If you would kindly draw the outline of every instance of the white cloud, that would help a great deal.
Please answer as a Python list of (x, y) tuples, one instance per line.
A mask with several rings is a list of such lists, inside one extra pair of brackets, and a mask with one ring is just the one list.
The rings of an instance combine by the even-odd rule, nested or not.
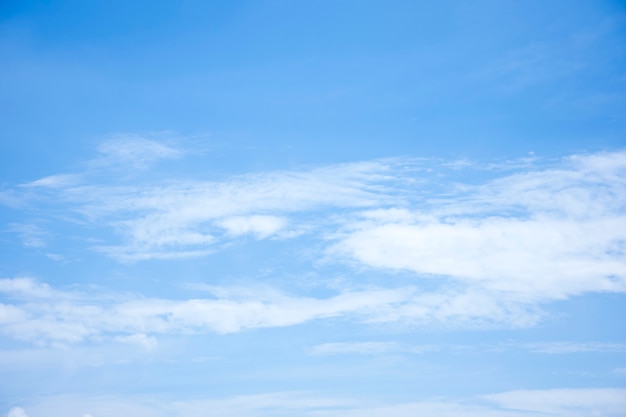
[(114, 339), (119, 342), (139, 345), (140, 346), (147, 350), (155, 350), (158, 346), (158, 341), (155, 337), (144, 335), (146, 334), (139, 333), (133, 334), (126, 336), (118, 336)]
[(431, 345), (409, 345), (393, 342), (337, 342), (333, 343), (326, 343), (314, 346), (310, 350), (311, 354), (321, 356), (339, 354), (359, 354), (366, 355), (390, 353), (422, 353), (439, 349), (439, 347)]
[(31, 299), (36, 298), (52, 298), (50, 297), (61, 295), (61, 293), (54, 290), (47, 284), (38, 282), (28, 277), (18, 277), (20, 278), (4, 279), (0, 279), (0, 292), (16, 297), (22, 297)]
[(626, 292), (626, 258), (622, 253), (610, 254), (611, 250), (618, 247), (624, 236), (621, 226), (626, 223), (626, 218), (615, 218), (586, 222), (568, 221), (540, 218), (530, 220), (494, 218), (477, 220), (463, 219), (413, 224), (399, 223), (367, 225), (351, 233), (330, 250), (374, 267), (410, 270), (423, 277), (449, 276), (473, 286), (495, 291), (512, 292), (525, 296), (542, 299), (560, 298), (589, 291)]
[(7, 417), (28, 417), (28, 416), (25, 411), (25, 410), (20, 407), (15, 407), (11, 409), (7, 415)]
[(22, 185), (28, 187), (37, 187), (58, 188), (62, 188), (75, 185), (81, 181), (81, 177), (77, 175), (69, 174), (60, 174), (56, 175), (53, 175), (42, 178)]
[(466, 345), (456, 344), (420, 345), (401, 343), (389, 341), (365, 342), (334, 342), (315, 345), (309, 349), (309, 354), (321, 356), (343, 354), (378, 355), (383, 354), (420, 354), (438, 351), (451, 351), (456, 352), (461, 351), (486, 352), (514, 350), (524, 350), (532, 353), (545, 354), (561, 354), (626, 352), (626, 343), (596, 342), (577, 342), (567, 341), (549, 342), (515, 343), (510, 342), (494, 344), (478, 344)]
[(160, 334), (217, 333), (232, 333), (257, 328), (293, 326), (314, 320), (337, 318), (373, 323), (406, 322), (429, 326), (435, 325), (472, 327), (493, 326), (521, 327), (535, 324), (542, 315), (532, 307), (472, 292), (424, 293), (408, 286), (390, 289), (344, 290), (324, 299), (286, 294), (275, 289), (223, 287), (209, 287), (214, 297), (181, 300), (107, 295), (102, 297), (99, 292), (83, 293), (60, 291), (26, 278), (0, 280), (0, 291), (15, 296), (15, 303), (3, 305), (0, 311), (0, 332), (11, 337), (41, 345), (63, 345), (95, 340), (113, 339), (120, 342), (140, 344), (147, 348), (157, 348), (155, 336)]
[(604, 388), (602, 389), (562, 389), (540, 390), (521, 390), (489, 395), (482, 397), (498, 404), (502, 407), (510, 409), (533, 411), (545, 415), (569, 416), (573, 417), (594, 416), (623, 416), (626, 409), (626, 390)]
[(563, 341), (559, 342), (552, 342), (530, 343), (521, 345), (532, 352), (552, 354), (581, 353), (588, 352), (626, 352), (626, 343), (591, 342), (580, 342)]
[(112, 301), (110, 297), (103, 299), (94, 294), (89, 295), (56, 291), (43, 284), (36, 284), (28, 279), (5, 280), (0, 281), (0, 290), (8, 293), (16, 292), (22, 296), (22, 301), (12, 305), (0, 305), (0, 332), (11, 337), (44, 345), (61, 345), (101, 339), (106, 336), (120, 342), (140, 344), (147, 348), (156, 348), (157, 342), (153, 335), (172, 333), (178, 334), (203, 332), (230, 333), (256, 328), (292, 326), (313, 320), (337, 317), (356, 318), (370, 318), (395, 305), (406, 302), (410, 296), (405, 289), (356, 291), (340, 293), (329, 298), (315, 298), (287, 295), (277, 291), (267, 292), (259, 298), (254, 296), (254, 291), (244, 294), (224, 288), (214, 291), (218, 298), (178, 300), (137, 298)]
[(94, 415), (131, 415), (135, 417), (205, 417), (208, 409), (213, 417), (269, 417), (297, 415), (307, 417), (405, 417), (426, 416), (449, 417), (540, 417), (545, 415), (576, 417), (621, 417), (626, 405), (626, 390), (609, 388), (597, 389), (575, 389), (533, 390), (513, 391), (476, 397), (458, 399), (444, 398), (411, 402), (387, 403), (372, 399), (357, 399), (317, 395), (309, 392), (284, 392), (217, 398), (188, 399), (171, 402), (147, 397), (116, 396), (100, 397), (83, 397), (75, 395), (61, 395), (45, 397), (29, 407), (39, 417), (56, 417), (61, 413), (79, 415), (87, 409)]
[[(122, 262), (207, 256), (248, 235), (257, 239), (293, 237), (305, 230), (317, 242), (316, 249), (326, 245), (326, 261), (339, 261), (354, 266), (357, 272), (369, 266), (384, 272), (409, 271), (416, 284), (390, 290), (403, 294), (403, 299), (392, 306), (382, 303), (362, 320), (375, 323), (398, 322), (470, 326), (501, 325), (520, 327), (533, 325), (543, 317), (542, 307), (548, 302), (591, 292), (626, 292), (626, 156), (626, 151), (572, 156), (554, 161), (527, 160), (519, 172), (519, 160), (508, 170), (501, 166), (479, 171), (492, 179), (469, 181), (465, 170), (481, 169), (475, 164), (402, 159), (342, 164), (300, 171), (280, 171), (235, 176), (221, 180), (171, 180), (161, 183), (114, 185), (99, 180), (47, 190), (41, 197), (78, 217), (93, 230), (101, 226), (115, 231), (119, 239), (108, 236), (93, 248)], [(214, 305), (214, 301), (189, 302), (185, 308), (222, 309), (229, 311), (221, 321), (201, 325), (214, 331), (234, 331), (255, 326), (243, 311), (254, 311), (254, 300), (240, 300), (233, 304), (228, 299)], [(151, 158), (176, 157), (177, 153), (166, 145), (122, 137), (102, 146), (104, 154), (132, 158), (142, 149)], [(261, 322), (280, 324), (262, 304)], [(79, 340), (90, 336), (92, 328), (78, 328)], [(381, 277), (377, 282), (379, 288), (388, 287), (388, 281)], [(129, 329), (127, 334), (147, 333), (140, 328)], [(359, 288), (359, 282), (351, 281), (348, 287)], [(430, 287), (429, 291), (418, 290), (420, 286)], [(289, 304), (281, 301), (281, 309)]]
[(343, 233), (328, 251), (335, 256), (376, 268), (413, 271), (418, 278), (432, 280), (451, 279), (470, 288), (511, 296), (519, 300), (552, 300), (588, 292), (626, 292), (626, 214), (626, 152), (618, 153), (573, 157), (558, 167), (522, 173), (496, 179), (480, 185), (459, 185), (454, 192), (423, 203), (412, 209), (382, 209), (361, 213), (360, 217), (346, 224)]
[(167, 145), (161, 141), (152, 140), (138, 135), (118, 134), (111, 139), (104, 142), (98, 147), (101, 157), (93, 162), (97, 165), (110, 165), (117, 164), (128, 165), (134, 168), (145, 168), (151, 164), (159, 160), (177, 158), (182, 155), (182, 151), (173, 146)]
[(21, 224), (13, 223), (9, 225), (9, 230), (16, 233), (21, 240), (23, 245), (27, 247), (37, 248), (41, 248), (46, 246), (46, 238), (48, 234), (45, 230), (38, 226), (34, 224)]
[(272, 216), (253, 215), (255, 216), (240, 216), (228, 217), (217, 222), (217, 224), (226, 229), (228, 233), (234, 236), (237, 236), (245, 234), (251, 234), (255, 235), (259, 238), (265, 238), (276, 233), (285, 226), (286, 222), (284, 218)]
[[(109, 242), (94, 248), (121, 261), (134, 261), (154, 258), (163, 259), (206, 255), (216, 245), (250, 233), (259, 240), (277, 235), (287, 237), (299, 234), (305, 225), (300, 222), (290, 222), (289, 214), (307, 214), (335, 208), (350, 208), (371, 207), (393, 199), (382, 191), (384, 182), (390, 179), (385, 175), (391, 168), (389, 164), (380, 162), (368, 162), (338, 165), (298, 172), (281, 171), (237, 176), (220, 181), (173, 180), (159, 184), (116, 186), (95, 182), (59, 188), (53, 195), (39, 195), (53, 204), (62, 204), (65, 211), (80, 215), (82, 222), (86, 221), (95, 226), (105, 225), (113, 229), (121, 238), (119, 245)], [(320, 218), (313, 216), (308, 220), (314, 224), (320, 223)]]

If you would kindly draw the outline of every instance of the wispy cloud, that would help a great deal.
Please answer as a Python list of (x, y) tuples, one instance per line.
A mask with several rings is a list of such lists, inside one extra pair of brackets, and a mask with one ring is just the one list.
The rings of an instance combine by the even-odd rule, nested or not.
[(615, 352), (626, 352), (626, 343), (589, 342), (580, 342), (562, 341), (560, 342), (547, 342), (523, 344), (522, 347), (536, 353), (559, 354), (575, 353), (594, 352), (600, 352), (604, 353)]
[(385, 354), (422, 354), (432, 352), (501, 352), (522, 350), (539, 354), (573, 354), (596, 353), (619, 353), (626, 352), (626, 343), (589, 341), (585, 342), (561, 341), (522, 343), (507, 342), (494, 344), (474, 344), (470, 345), (456, 344), (425, 345), (401, 343), (390, 341), (361, 341), (357, 342), (334, 342), (315, 345), (309, 349), (309, 354), (322, 356), (344, 354), (376, 355)]
[(46, 285), (26, 279), (2, 279), (0, 283), (0, 293), (20, 295), (20, 299), (10, 304), (0, 304), (0, 331), (8, 336), (42, 345), (59, 345), (76, 343), (108, 337), (123, 342), (138, 343), (150, 347), (155, 347), (154, 335), (173, 333), (178, 334), (206, 332), (231, 333), (256, 328), (292, 326), (314, 320), (337, 317), (354, 318), (365, 318), (375, 316), (382, 309), (388, 309), (399, 303), (407, 302), (410, 295), (402, 289), (343, 292), (329, 298), (312, 298), (288, 295), (275, 291), (258, 298), (225, 288), (215, 291), (219, 296), (214, 298), (179, 300), (138, 298), (121, 300), (101, 299), (94, 295), (55, 291)]
[[(373, 324), (390, 323), (476, 327), (497, 325), (510, 327), (528, 326), (536, 323), (540, 316), (531, 309), (496, 301), (477, 294), (449, 293), (423, 293), (412, 287), (378, 288), (359, 290), (344, 290), (324, 298), (317, 298), (288, 294), (276, 289), (265, 289), (207, 286), (212, 294), (211, 298), (171, 299), (109, 294), (103, 296), (99, 290), (77, 292), (57, 290), (28, 278), (0, 279), (0, 292), (9, 302), (0, 305), (0, 332), (10, 337), (43, 346), (56, 346), (105, 340), (141, 344), (147, 347), (156, 347), (156, 337), (163, 334), (232, 333), (258, 328), (283, 327), (297, 325), (312, 321), (335, 318)], [(382, 346), (353, 345), (353, 349), (376, 349)]]
[[(217, 417), (265, 417), (295, 415), (310, 417), (404, 417), (427, 416), (454, 417), (525, 417), (557, 416), (580, 417), (592, 415), (596, 417), (621, 417), (626, 406), (626, 390), (610, 388), (593, 389), (520, 390), (467, 398), (440, 398), (413, 402), (387, 403), (370, 399), (356, 399), (319, 395), (309, 392), (283, 392), (236, 396), (225, 398), (203, 398), (187, 400), (169, 401), (153, 398), (125, 396), (87, 397), (76, 395), (56, 395), (34, 401), (25, 409), (32, 410), (33, 415), (44, 417), (58, 416), (61, 412), (84, 416), (87, 410), (91, 415), (131, 415), (137, 417), (202, 417), (211, 409), (211, 415)], [(9, 417), (21, 417), (25, 415), (24, 409), (16, 407), (16, 414)]]
[(71, 174), (59, 174), (45, 177), (22, 185), (22, 186), (27, 187), (41, 187), (58, 188), (62, 188), (75, 185), (81, 181), (81, 177), (79, 175)]
[(24, 246), (29, 247), (37, 248), (41, 248), (46, 246), (46, 239), (49, 235), (48, 232), (35, 224), (23, 224), (13, 223), (8, 225), (8, 230), (17, 234), (21, 241)]
[[(354, 268), (355, 277), (347, 287), (359, 288), (358, 273), (369, 268), (388, 273), (406, 271), (414, 277), (413, 285), (389, 289), (386, 279), (377, 280), (378, 288), (404, 293), (403, 301), (392, 308), (381, 303), (376, 313), (367, 317), (367, 322), (453, 323), (464, 326), (505, 325), (516, 328), (533, 325), (541, 319), (545, 303), (591, 292), (626, 292), (626, 151), (575, 155), (553, 160), (534, 158), (516, 161), (483, 164), (423, 159), (392, 159), (341, 164), (299, 170), (262, 172), (219, 179), (174, 179), (152, 182), (128, 178), (113, 182), (102, 176), (82, 175), (83, 182), (46, 180), (37, 187), (25, 187), (33, 204), (81, 221), (98, 240), (91, 248), (122, 262), (209, 256), (242, 239), (293, 239), (306, 234), (325, 263), (340, 263)], [(124, 160), (146, 155), (147, 161), (183, 156), (184, 152), (165, 144), (122, 135), (103, 146), (102, 154)], [(253, 326), (235, 312), (233, 328), (248, 328)], [(217, 329), (225, 323), (204, 326)], [(313, 250), (310, 244), (302, 250)]]
[(540, 390), (520, 390), (484, 396), (483, 398), (494, 402), (506, 409), (521, 410), (538, 413), (542, 415), (554, 415), (581, 416), (593, 415), (618, 416), (622, 415), (626, 409), (626, 390), (620, 389), (608, 389), (562, 389)]
[(179, 148), (172, 143), (170, 144), (165, 143), (161, 140), (155, 140), (134, 134), (118, 134), (101, 144), (98, 148), (100, 156), (92, 162), (93, 165), (100, 166), (120, 165), (127, 166), (136, 169), (143, 169), (160, 160), (167, 159), (173, 159), (181, 157), (183, 153)]
[[(31, 197), (41, 203), (56, 206), (62, 205), (65, 213), (74, 213), (81, 221), (111, 227), (122, 238), (120, 243), (109, 242), (93, 248), (121, 261), (128, 262), (150, 259), (165, 259), (206, 255), (223, 242), (248, 235), (260, 239), (271, 237), (287, 238), (299, 235), (308, 228), (306, 223), (319, 224), (322, 219), (312, 214), (329, 209), (371, 207), (392, 200), (390, 194), (384, 192), (384, 183), (389, 181), (390, 164), (382, 162), (362, 162), (298, 171), (281, 171), (235, 176), (222, 181), (200, 180), (169, 180), (164, 182), (143, 184), (133, 183), (112, 185), (99, 177), (76, 185), (46, 178), (29, 183), (33, 187), (47, 187), (46, 191)], [(171, 155), (160, 146), (122, 142), (129, 139), (123, 138), (107, 144), (106, 149), (112, 147), (135, 150), (144, 146), (161, 150), (153, 153)], [(308, 220), (293, 222), (289, 217), (294, 214), (308, 216)], [(151, 151), (143, 149), (136, 153), (151, 155)]]
[(337, 342), (333, 343), (326, 343), (314, 346), (310, 350), (311, 354), (320, 356), (340, 354), (359, 354), (366, 355), (392, 353), (422, 353), (439, 349), (439, 347), (432, 345), (411, 345), (393, 342)]

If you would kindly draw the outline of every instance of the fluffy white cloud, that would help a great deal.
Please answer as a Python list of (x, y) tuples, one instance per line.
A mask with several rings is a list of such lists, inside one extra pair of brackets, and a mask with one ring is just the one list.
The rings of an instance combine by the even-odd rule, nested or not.
[(626, 217), (583, 222), (567, 221), (543, 218), (519, 219), (490, 218), (477, 220), (463, 219), (406, 224), (399, 223), (366, 225), (351, 233), (331, 250), (374, 267), (411, 270), (423, 278), (442, 276), (453, 277), (470, 285), (496, 291), (511, 292), (534, 298), (560, 298), (589, 291), (626, 292), (626, 255), (616, 252), (625, 236), (622, 227), (626, 222)]
[(68, 294), (54, 291), (48, 284), (38, 282), (28, 277), (18, 277), (20, 278), (6, 279), (0, 279), (0, 292), (15, 297), (23, 297), (31, 299), (36, 298), (50, 298), (56, 296), (63, 296)]
[(520, 300), (542, 300), (557, 299), (592, 291), (605, 292), (626, 292), (626, 160), (626, 153), (573, 157), (558, 167), (511, 175), (478, 185), (458, 185), (453, 192), (425, 202), (412, 209), (381, 209), (365, 212), (344, 226), (344, 233), (329, 250), (333, 255), (378, 268), (413, 271), (420, 279), (452, 279), (471, 288), (508, 295)]

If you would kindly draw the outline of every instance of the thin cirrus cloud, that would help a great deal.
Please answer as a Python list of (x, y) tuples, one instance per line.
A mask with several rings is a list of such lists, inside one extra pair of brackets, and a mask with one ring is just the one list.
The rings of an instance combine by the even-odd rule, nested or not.
[(12, 299), (12, 304), (0, 304), (0, 332), (10, 337), (43, 346), (61, 346), (109, 338), (119, 342), (139, 344), (152, 349), (157, 341), (153, 335), (203, 333), (230, 333), (257, 328), (292, 326), (313, 320), (341, 317), (356, 317), (371, 318), (399, 303), (407, 302), (409, 297), (404, 289), (387, 289), (346, 292), (324, 299), (287, 295), (273, 291), (270, 296), (261, 298), (224, 288), (219, 288), (215, 298), (204, 298), (181, 300), (149, 298), (118, 299), (98, 298), (97, 294), (82, 294), (49, 290), (48, 286), (26, 278), (0, 279), (0, 292)]
[(6, 417), (26, 417), (26, 409), (40, 417), (50, 417), (69, 412), (73, 415), (130, 415), (138, 417), (205, 417), (208, 409), (215, 417), (266, 417), (280, 415), (294, 415), (314, 417), (383, 417), (391, 415), (398, 417), (431, 416), (454, 417), (540, 417), (545, 415), (576, 417), (594, 416), (601, 417), (621, 417), (626, 406), (626, 390), (606, 388), (571, 389), (519, 390), (466, 398), (438, 398), (412, 402), (383, 404), (367, 399), (325, 396), (309, 392), (280, 392), (222, 398), (202, 398), (169, 402), (163, 399), (130, 396), (80, 397), (68, 394), (45, 397), (27, 407), (14, 407)]
[(27, 247), (38, 248), (42, 248), (46, 246), (47, 232), (40, 227), (34, 224), (18, 224), (14, 223), (9, 225), (8, 230), (17, 234), (21, 240), (23, 245)]
[[(93, 170), (78, 174), (53, 175), (25, 184), (28, 193), (22, 198), (57, 207), (95, 225), (105, 224), (119, 235), (121, 242), (98, 245), (93, 248), (122, 262), (200, 256), (210, 254), (215, 246), (230, 239), (247, 235), (260, 239), (275, 237), (281, 238), (297, 236), (307, 229), (307, 224), (290, 222), (289, 215), (314, 213), (324, 209), (370, 207), (380, 204), (391, 197), (381, 192), (382, 183), (389, 179), (386, 175), (390, 168), (386, 163), (376, 161), (345, 164), (300, 171), (280, 171), (236, 176), (223, 181), (187, 179), (173, 179), (156, 183), (135, 183), (132, 178), (126, 178), (127, 182), (114, 184), (100, 169), (95, 176)], [(145, 162), (167, 157), (179, 157), (185, 153), (150, 140), (134, 138), (124, 141), (118, 138), (103, 144), (107, 162), (112, 158), (118, 163), (145, 166)], [(311, 221), (315, 223), (321, 220), (313, 215)], [(99, 166), (102, 158), (96, 158), (94, 163)], [(81, 181), (70, 181), (66, 178), (80, 178)]]
[(139, 135), (125, 134), (119, 134), (104, 142), (98, 147), (99, 157), (91, 161), (92, 166), (101, 166), (122, 165), (136, 169), (145, 169), (157, 161), (167, 159), (176, 159), (181, 157), (184, 153), (174, 144), (167, 144), (162, 142), (149, 139)]
[(554, 355), (559, 354), (610, 353), (619, 353), (626, 352), (626, 343), (561, 341), (526, 343), (518, 343), (512, 342), (495, 344), (469, 345), (448, 344), (434, 345), (418, 345), (393, 342), (372, 341), (367, 342), (334, 342), (315, 345), (308, 350), (311, 355), (320, 356), (351, 354), (370, 355), (393, 354), (421, 354), (439, 351), (461, 352), (465, 351), (503, 351), (510, 350), (514, 351), (523, 350), (533, 353)]
[[(132, 343), (151, 349), (157, 346), (157, 336), (170, 334), (233, 333), (260, 328), (295, 326), (317, 320), (340, 319), (366, 324), (403, 323), (410, 325), (437, 325), (471, 327), (493, 326), (522, 327), (534, 325), (541, 319), (541, 313), (532, 305), (522, 305), (509, 300), (497, 300), (481, 294), (445, 292), (424, 293), (413, 287), (378, 288), (359, 290), (344, 290), (325, 298), (319, 298), (284, 293), (276, 289), (263, 290), (254, 288), (216, 287), (211, 289), (213, 297), (185, 299), (149, 298), (122, 294), (102, 296), (99, 291), (75, 292), (57, 290), (28, 278), (0, 279), (0, 293), (9, 301), (0, 305), (0, 332), (8, 337), (41, 346), (59, 347), (76, 344), (110, 340), (123, 343)], [(372, 344), (371, 349), (381, 349)]]
[(342, 354), (352, 354), (371, 355), (391, 353), (423, 353), (440, 349), (440, 347), (431, 345), (410, 345), (393, 342), (334, 342), (321, 344), (314, 346), (310, 349), (310, 354), (318, 356), (324, 356)]

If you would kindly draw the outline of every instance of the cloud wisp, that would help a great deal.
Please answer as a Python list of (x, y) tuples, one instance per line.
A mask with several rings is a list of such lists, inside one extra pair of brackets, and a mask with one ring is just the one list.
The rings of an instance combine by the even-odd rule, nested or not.
[[(391, 167), (388, 163), (375, 161), (338, 165), (298, 171), (278, 171), (234, 176), (225, 180), (172, 179), (156, 182), (134, 182), (132, 178), (123, 183), (111, 184), (110, 176), (89, 178), (89, 173), (54, 175), (25, 184), (28, 194), (23, 197), (75, 215), (78, 221), (96, 225), (105, 225), (120, 237), (120, 243), (108, 242), (93, 248), (122, 262), (134, 262), (143, 260), (181, 258), (206, 255), (233, 239), (249, 237), (256, 239), (287, 238), (299, 235), (313, 225), (320, 223), (319, 212), (327, 216), (329, 210), (373, 207), (392, 201), (392, 196), (385, 187)], [(136, 138), (127, 143), (119, 139), (105, 144), (106, 155), (112, 154), (125, 161), (139, 154), (143, 158), (178, 156), (184, 153), (152, 141)], [(142, 159), (131, 163), (144, 164)]]
[(357, 342), (335, 342), (325, 343), (313, 346), (308, 350), (309, 354), (316, 356), (324, 356), (349, 354), (370, 355), (401, 354), (421, 354), (444, 351), (449, 352), (489, 352), (526, 351), (531, 353), (555, 355), (597, 353), (626, 353), (626, 343), (589, 341), (585, 342), (561, 341), (522, 343), (509, 342), (494, 344), (474, 344), (470, 345), (458, 344), (411, 344), (388, 341), (359, 341)]
[[(621, 417), (626, 406), (626, 390), (613, 388), (593, 389), (568, 389), (518, 390), (467, 398), (441, 398), (410, 402), (385, 403), (371, 399), (359, 399), (328, 396), (307, 392), (282, 392), (236, 396), (225, 398), (207, 398), (173, 401), (127, 396), (89, 397), (68, 394), (48, 397), (32, 403), (26, 408), (38, 417), (51, 417), (63, 412), (71, 412), (75, 415), (97, 415), (131, 415), (138, 417), (204, 417), (209, 409), (214, 417), (267, 417), (279, 415), (296, 415), (310, 417), (383, 417), (392, 415), (398, 417), (430, 416), (453, 417), (521, 417), (562, 416), (580, 417), (592, 415), (598, 417)], [(15, 407), (9, 412), (8, 417), (26, 417), (25, 408)]]
[(341, 291), (324, 298), (287, 294), (275, 289), (241, 290), (235, 287), (214, 287), (210, 298), (177, 299), (100, 295), (100, 291), (74, 292), (57, 290), (28, 278), (0, 279), (0, 294), (5, 300), (0, 306), (0, 332), (9, 337), (42, 346), (59, 346), (109, 340), (126, 343), (134, 343), (149, 348), (157, 347), (157, 336), (167, 334), (234, 333), (252, 329), (293, 326), (316, 320), (339, 319), (355, 321), (367, 324), (400, 323), (431, 325), (474, 326), (494, 325), (516, 327), (535, 324), (540, 317), (533, 307), (481, 299), (481, 295), (449, 293), (425, 294), (413, 287), (381, 288)]
[(110, 299), (99, 298), (96, 294), (76, 293), (57, 291), (27, 278), (0, 279), (0, 291), (11, 303), (0, 304), (0, 331), (7, 336), (41, 345), (61, 346), (70, 344), (107, 339), (140, 344), (149, 347), (155, 347), (155, 335), (169, 334), (218, 333), (229, 333), (258, 328), (291, 326), (319, 319), (360, 317), (365, 319), (378, 315), (379, 311), (406, 302), (411, 297), (403, 289), (344, 292), (328, 298), (314, 298), (288, 295), (273, 291), (258, 299), (229, 288), (219, 288), (214, 298), (204, 298), (180, 300), (156, 298)]

